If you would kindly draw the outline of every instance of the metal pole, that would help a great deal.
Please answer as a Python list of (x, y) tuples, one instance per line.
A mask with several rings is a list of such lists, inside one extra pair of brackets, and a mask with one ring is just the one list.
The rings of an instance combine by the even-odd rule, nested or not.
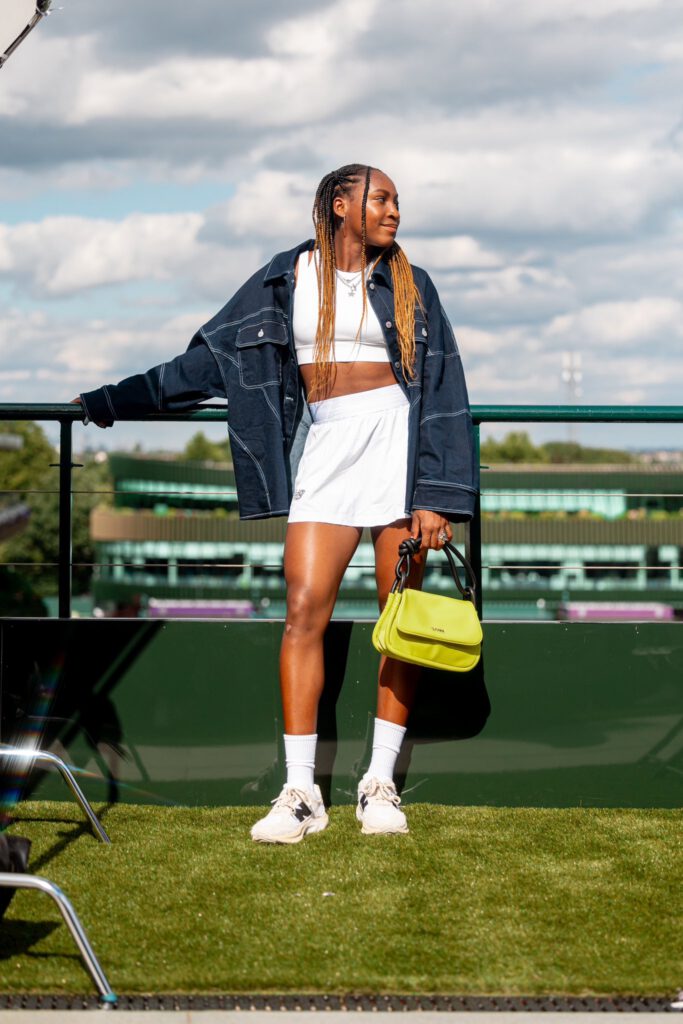
[(42, 19), (48, 15), (52, 0), (36, 0), (36, 11), (32, 18), (19, 35), (0, 56), (0, 67), (2, 67), (8, 58), (38, 23)]
[(61, 419), (60, 424), (59, 496), (59, 538), (58, 569), (58, 613), (60, 618), (71, 618), (72, 577), (72, 429), (73, 419)]
[(52, 765), (58, 769), (87, 816), (98, 838), (106, 844), (111, 844), (111, 841), (70, 769), (61, 757), (47, 751), (39, 751), (28, 748), (4, 747), (0, 749), (0, 757), (13, 758), (34, 763)]
[(117, 997), (110, 985), (91, 946), (84, 929), (70, 901), (59, 887), (41, 876), (18, 873), (2, 872), (0, 876), (0, 887), (9, 888), (25, 888), (44, 892), (55, 901), (84, 961), (103, 1003), (116, 1005)]
[[(481, 619), (483, 614), (482, 571), (481, 526), (481, 517), (480, 494), (476, 494), (473, 518), (468, 524), (466, 532), (466, 555), (474, 571), (477, 583), (475, 602), (479, 618)], [(477, 421), (473, 426), (474, 436), (474, 457), (478, 466), (480, 462), (480, 425)]]

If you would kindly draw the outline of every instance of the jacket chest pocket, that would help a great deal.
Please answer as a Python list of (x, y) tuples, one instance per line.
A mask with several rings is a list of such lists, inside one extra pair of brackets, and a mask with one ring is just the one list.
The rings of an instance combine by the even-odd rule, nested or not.
[(414, 331), (416, 354), (416, 369), (421, 373), (425, 358), (429, 353), (429, 329), (427, 323), (421, 314), (416, 310)]
[(274, 320), (261, 320), (261, 321), (241, 328), (236, 337), (236, 345), (241, 386), (245, 388), (258, 388), (271, 385), (280, 385), (282, 378), (282, 363), (288, 351), (288, 336), (286, 326), (281, 322)]

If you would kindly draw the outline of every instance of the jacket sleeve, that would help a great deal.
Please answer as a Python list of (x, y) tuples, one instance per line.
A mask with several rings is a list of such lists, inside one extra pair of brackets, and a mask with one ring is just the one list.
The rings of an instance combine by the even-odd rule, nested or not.
[(424, 296), (428, 325), (428, 347), (424, 360), (421, 416), (419, 427), (417, 470), (412, 510), (421, 509), (439, 512), (453, 521), (467, 521), (472, 518), (479, 486), (479, 463), (475, 456), (474, 433), (462, 362), (450, 323), (441, 305), (436, 288), (427, 276)]
[(224, 381), (215, 357), (199, 331), (193, 338), (187, 350), (169, 362), (158, 365), (143, 373), (131, 376), (114, 385), (107, 385), (80, 395), (84, 410), (89, 420), (110, 424), (115, 420), (135, 419), (153, 412), (183, 410), (211, 397), (226, 397)]

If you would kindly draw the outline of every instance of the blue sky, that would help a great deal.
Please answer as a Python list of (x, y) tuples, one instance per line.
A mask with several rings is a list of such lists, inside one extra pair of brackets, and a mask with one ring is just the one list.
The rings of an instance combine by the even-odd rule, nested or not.
[[(43, 21), (0, 71), (0, 401), (60, 401), (174, 356), (251, 271), (310, 233), (310, 205), (318, 179), (330, 168), (357, 159), (390, 172), (401, 193), (403, 220), (399, 239), (411, 259), (431, 272), (458, 335), (473, 403), (558, 403), (568, 399), (560, 378), (563, 351), (580, 353), (584, 375), (581, 401), (592, 404), (679, 404), (682, 392), (683, 290), (683, 52), (678, 5), (654, 0), (491, 0), (460, 5), (448, 0), (302, 0), (295, 8), (268, 0), (155, 0), (94, 3), (90, 0), (61, 0), (61, 8)], [(120, 425), (108, 432), (79, 431), (79, 443), (153, 446), (182, 444), (190, 429)], [(682, 446), (680, 428), (579, 428), (585, 443)], [(558, 428), (534, 428), (536, 438), (558, 436)], [(4, 0), (4, 16), (18, 0)]]

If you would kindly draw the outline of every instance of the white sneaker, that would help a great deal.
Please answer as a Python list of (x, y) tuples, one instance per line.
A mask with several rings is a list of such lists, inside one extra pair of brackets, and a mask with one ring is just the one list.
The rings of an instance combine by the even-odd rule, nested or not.
[(258, 821), (251, 829), (251, 837), (255, 842), (292, 844), (300, 842), (306, 834), (323, 831), (328, 826), (328, 816), (325, 810), (320, 789), (316, 784), (312, 791), (285, 785), (279, 795), (273, 802), (273, 806), (267, 815)]
[(358, 789), (358, 801), (356, 817), (362, 824), (362, 834), (380, 834), (405, 833), (409, 831), (405, 814), (400, 809), (400, 800), (393, 782), (373, 777), (361, 779)]

